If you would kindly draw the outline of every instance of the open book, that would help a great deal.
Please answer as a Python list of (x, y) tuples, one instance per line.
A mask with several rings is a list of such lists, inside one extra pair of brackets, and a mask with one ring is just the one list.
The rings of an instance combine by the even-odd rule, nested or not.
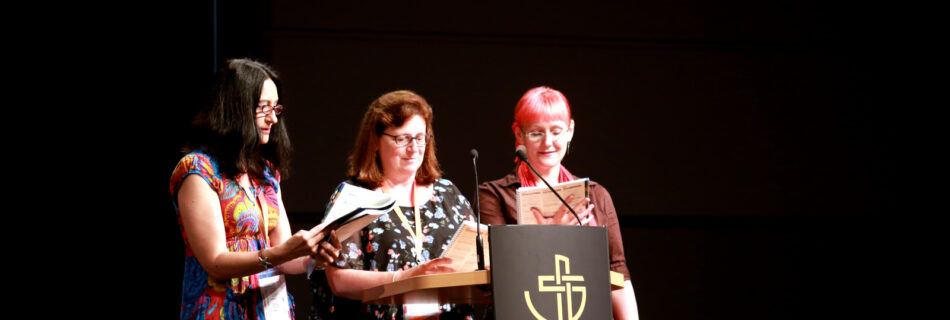
[[(544, 217), (551, 217), (563, 204), (546, 185), (532, 187), (523, 187), (516, 190), (516, 198), (517, 218), (518, 224), (537, 224), (536, 218), (530, 209), (533, 207), (538, 208)], [(559, 195), (567, 201), (568, 195), (574, 195), (573, 199), (568, 202), (572, 207), (584, 199), (589, 196), (589, 177), (550, 185), (557, 191)]]
[[(451, 241), (440, 257), (450, 257), (453, 261), (450, 267), (454, 268), (456, 272), (465, 272), (477, 270), (476, 239), (476, 222), (467, 220), (461, 224), (459, 228), (453, 236)], [(487, 225), (481, 224), (479, 227), (482, 238), (485, 262), (486, 267), (490, 266), (489, 252), (488, 229)]]
[[(337, 237), (342, 241), (348, 238), (382, 215), (389, 212), (395, 204), (395, 200), (391, 195), (367, 189), (344, 182), (337, 187), (337, 191), (330, 202), (323, 222), (312, 229), (313, 231), (328, 230), (336, 230)], [(329, 241), (329, 233), (325, 239)]]

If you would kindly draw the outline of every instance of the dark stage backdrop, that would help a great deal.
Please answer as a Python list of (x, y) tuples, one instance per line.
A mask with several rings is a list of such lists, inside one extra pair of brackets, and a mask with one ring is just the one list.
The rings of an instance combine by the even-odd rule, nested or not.
[[(878, 107), (880, 69), (874, 63), (882, 54), (871, 40), (879, 33), (868, 14), (880, 11), (867, 5), (805, 1), (768, 2), (734, 0), (714, 2), (690, 1), (573, 2), (553, 4), (543, 1), (489, 4), (449, 4), (433, 1), (373, 4), (227, 1), (191, 3), (153, 15), (157, 32), (141, 35), (156, 41), (144, 47), (158, 62), (155, 78), (173, 80), (151, 93), (149, 102), (167, 110), (151, 120), (162, 137), (138, 142), (151, 148), (149, 194), (164, 205), (154, 209), (161, 241), (154, 309), (163, 316), (176, 316), (180, 292), (182, 243), (166, 187), (196, 101), (213, 70), (227, 58), (252, 57), (274, 65), (284, 79), (282, 102), (296, 151), (292, 171), (282, 184), (285, 205), (296, 230), (318, 223), (332, 188), (345, 177), (346, 163), (361, 116), (370, 102), (388, 90), (411, 89), (424, 96), (434, 108), (436, 145), (444, 173), (471, 199), (476, 188), (468, 150), (479, 149), (479, 178), (496, 179), (511, 171), (513, 163), (512, 109), (524, 90), (544, 84), (562, 91), (571, 103), (576, 123), (575, 139), (564, 163), (573, 173), (598, 181), (610, 191), (617, 209), (642, 319), (790, 319), (874, 314), (866, 306), (877, 302), (870, 289), (880, 217), (896, 205), (890, 189), (889, 121)], [(306, 316), (311, 297), (302, 275), (291, 278), (300, 318)], [(162, 96), (175, 91), (174, 99)]]

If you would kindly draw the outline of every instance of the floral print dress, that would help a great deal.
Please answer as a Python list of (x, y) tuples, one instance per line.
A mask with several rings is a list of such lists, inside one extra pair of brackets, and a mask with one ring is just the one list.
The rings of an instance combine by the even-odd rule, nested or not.
[[(414, 243), (409, 231), (405, 229), (397, 213), (393, 210), (368, 225), (350, 239), (341, 240), (343, 247), (340, 258), (336, 263), (336, 267), (373, 271), (387, 271), (406, 270), (428, 260), (438, 258), (447, 247), (456, 231), (465, 220), (474, 220), (473, 211), (469, 202), (452, 182), (446, 179), (437, 179), (433, 184), (433, 195), (420, 209), (422, 226), (423, 242), (421, 254), (417, 257), (413, 249)], [(360, 302), (333, 295), (323, 271), (314, 271), (310, 276), (311, 287), (314, 293), (310, 319), (403, 319), (404, 310), (401, 305), (367, 305)], [(440, 319), (471, 319), (473, 311), (472, 305), (445, 304), (440, 307)], [(411, 229), (415, 230), (414, 208), (399, 206), (406, 215)]]

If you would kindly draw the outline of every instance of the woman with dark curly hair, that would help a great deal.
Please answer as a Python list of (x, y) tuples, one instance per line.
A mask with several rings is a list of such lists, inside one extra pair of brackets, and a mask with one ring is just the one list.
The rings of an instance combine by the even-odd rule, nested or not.
[(282, 274), (298, 274), (332, 261), (338, 256), (340, 245), (333, 232), (330, 241), (321, 241), (327, 234), (306, 230), (292, 233), (282, 201), (280, 187), (281, 173), (287, 172), (291, 146), (281, 118), (284, 108), (279, 102), (279, 78), (271, 68), (261, 63), (244, 59), (231, 60), (216, 74), (210, 98), (195, 119), (194, 130), (184, 155), (172, 173), (170, 191), (179, 220), (186, 251), (181, 310), (181, 319), (289, 319), (293, 317), (293, 299), (286, 290)]

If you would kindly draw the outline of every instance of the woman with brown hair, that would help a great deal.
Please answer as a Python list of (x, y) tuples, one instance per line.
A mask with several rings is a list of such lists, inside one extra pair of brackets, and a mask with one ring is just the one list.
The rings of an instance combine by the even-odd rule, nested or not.
[(419, 275), (456, 271), (447, 265), (451, 262), (448, 258), (438, 258), (455, 232), (465, 220), (474, 220), (471, 205), (452, 182), (443, 178), (435, 153), (435, 140), (432, 127), (432, 109), (425, 99), (414, 92), (403, 90), (387, 93), (372, 102), (364, 116), (353, 151), (349, 159), (348, 183), (379, 192), (391, 194), (397, 200), (394, 209), (365, 227), (359, 234), (344, 240), (339, 260), (325, 269), (325, 276), (318, 270), (309, 277), (315, 295), (311, 319), (400, 319), (418, 316), (463, 319), (472, 314), (471, 305), (367, 305), (360, 302), (361, 292), (365, 289)]

